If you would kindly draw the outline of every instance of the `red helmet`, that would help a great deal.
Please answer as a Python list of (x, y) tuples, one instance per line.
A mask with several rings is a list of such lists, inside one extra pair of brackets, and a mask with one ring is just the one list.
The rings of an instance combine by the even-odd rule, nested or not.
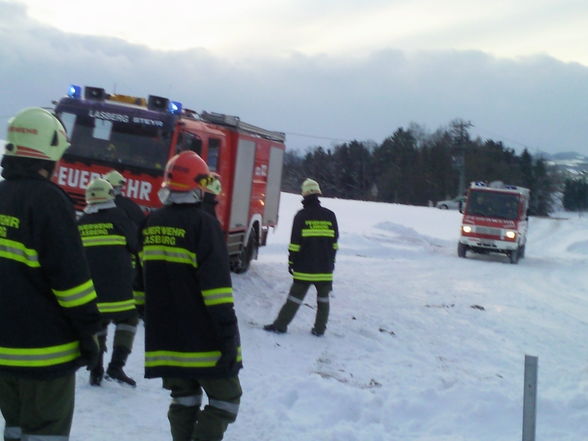
[(170, 159), (166, 165), (162, 187), (174, 191), (186, 192), (196, 189), (204, 189), (208, 182), (209, 170), (207, 165), (199, 155), (192, 151), (183, 151)]

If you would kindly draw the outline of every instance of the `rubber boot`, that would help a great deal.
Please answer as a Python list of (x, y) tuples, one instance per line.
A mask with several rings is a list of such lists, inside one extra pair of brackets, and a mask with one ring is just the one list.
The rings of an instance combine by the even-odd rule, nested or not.
[(130, 351), (126, 347), (120, 346), (116, 346), (113, 350), (113, 355), (106, 372), (107, 378), (113, 379), (119, 382), (127, 384), (132, 386), (136, 386), (135, 380), (127, 376), (123, 369)]
[(99, 357), (97, 365), (90, 372), (90, 376), (89, 381), (90, 385), (95, 386), (100, 386), (103, 378), (104, 377), (103, 358), (104, 351), (100, 350)]

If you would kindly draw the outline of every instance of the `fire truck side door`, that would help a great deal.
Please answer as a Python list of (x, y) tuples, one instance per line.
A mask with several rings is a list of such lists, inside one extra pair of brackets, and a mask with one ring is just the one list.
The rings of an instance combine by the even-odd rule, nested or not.
[(279, 203), (281, 187), (282, 171), (284, 152), (283, 148), (271, 147), (267, 180), (267, 185), (263, 220), (264, 224), (274, 225), (277, 224), (278, 218)]
[(234, 178), (229, 229), (248, 228), (250, 204), (252, 186), (255, 155), (255, 143), (249, 140), (239, 139), (237, 149)]

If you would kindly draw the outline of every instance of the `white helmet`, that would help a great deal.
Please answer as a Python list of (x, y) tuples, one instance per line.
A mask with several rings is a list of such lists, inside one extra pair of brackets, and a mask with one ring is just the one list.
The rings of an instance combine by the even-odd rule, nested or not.
[(126, 180), (122, 174), (116, 170), (111, 170), (111, 171), (107, 173), (104, 177), (104, 179), (108, 181), (112, 186), (114, 188), (121, 187), (125, 184)]
[(5, 156), (41, 159), (55, 162), (61, 159), (64, 152), (70, 145), (68, 141), (65, 129), (59, 120), (50, 112), (44, 109), (37, 107), (30, 107), (22, 110), (9, 120), (7, 137), (8, 141), (5, 147)]
[(313, 194), (318, 194), (318, 195), (322, 194), (318, 182), (312, 179), (308, 178), (303, 182), (303, 183), (301, 187), (301, 192), (302, 196), (307, 196)]
[(114, 191), (112, 185), (106, 180), (101, 178), (97, 178), (90, 183), (86, 189), (85, 194), (86, 203), (90, 205), (93, 204), (101, 203), (110, 201), (114, 199)]

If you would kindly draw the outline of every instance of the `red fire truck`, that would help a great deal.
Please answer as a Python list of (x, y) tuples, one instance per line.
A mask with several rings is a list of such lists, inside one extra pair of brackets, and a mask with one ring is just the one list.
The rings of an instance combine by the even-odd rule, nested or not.
[(84, 191), (91, 180), (115, 169), (124, 175), (127, 181), (124, 193), (147, 211), (161, 206), (158, 194), (167, 160), (180, 151), (191, 150), (199, 154), (207, 163), (211, 171), (220, 174), (223, 189), (218, 198), (217, 215), (225, 233), (233, 271), (240, 273), (247, 270), (252, 259), (257, 258), (258, 247), (266, 244), (269, 227), (277, 226), (283, 162), (285, 134), (260, 128), (244, 122), (235, 116), (203, 111), (199, 113), (185, 108), (180, 103), (164, 97), (150, 95), (146, 98), (106, 93), (104, 88), (71, 86), (67, 96), (55, 103), (55, 111), (63, 123), (70, 137), (71, 145), (56, 168), (53, 178), (72, 198), (80, 211), (84, 206)]
[(525, 254), (528, 224), (528, 209), (530, 192), (527, 188), (511, 185), (506, 185), (499, 181), (495, 181), (489, 184), (482, 182), (472, 182), (468, 191), (462, 221), (460, 238), (458, 245), (458, 256), (465, 259), (467, 250), (479, 253), (502, 253), (507, 255), (511, 263), (516, 264)]

